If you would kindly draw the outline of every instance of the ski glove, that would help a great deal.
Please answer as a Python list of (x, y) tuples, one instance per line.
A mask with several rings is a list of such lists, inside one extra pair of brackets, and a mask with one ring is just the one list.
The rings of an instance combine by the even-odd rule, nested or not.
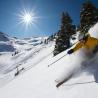
[(96, 48), (93, 50), (93, 52), (94, 54), (98, 52), (98, 45), (94, 47)]
[(71, 49), (66, 53), (71, 54), (74, 52), (73, 49)]

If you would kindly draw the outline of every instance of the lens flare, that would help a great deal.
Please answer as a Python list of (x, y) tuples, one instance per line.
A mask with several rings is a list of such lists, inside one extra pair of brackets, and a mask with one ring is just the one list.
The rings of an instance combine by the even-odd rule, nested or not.
[(32, 16), (30, 14), (26, 14), (23, 16), (23, 19), (24, 23), (30, 24), (28, 23), (32, 22)]
[(19, 20), (19, 24), (21, 24), (25, 25), (26, 29), (27, 29), (33, 25), (35, 25), (35, 21), (36, 22), (38, 18), (35, 14), (34, 11), (28, 11), (25, 9), (18, 14)]

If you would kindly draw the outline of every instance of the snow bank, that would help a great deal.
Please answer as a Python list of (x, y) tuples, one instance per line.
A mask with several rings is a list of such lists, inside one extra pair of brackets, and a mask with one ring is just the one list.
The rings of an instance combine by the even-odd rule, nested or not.
[(89, 32), (92, 37), (97, 38), (98, 38), (98, 24), (97, 22), (94, 26), (89, 29)]

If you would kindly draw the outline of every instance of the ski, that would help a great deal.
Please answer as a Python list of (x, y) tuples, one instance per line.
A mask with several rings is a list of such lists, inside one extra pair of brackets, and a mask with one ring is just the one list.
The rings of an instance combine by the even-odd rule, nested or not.
[(89, 81), (85, 82), (80, 82), (69, 84), (65, 84), (62, 86), (71, 86), (76, 85), (87, 84), (97, 82), (95, 81)]
[(24, 70), (25, 70), (25, 68), (21, 68), (19, 71), (17, 68), (17, 73), (16, 71), (15, 76), (18, 76), (20, 73), (21, 72)]
[[(71, 73), (68, 77), (60, 82), (57, 80), (54, 81), (57, 83), (56, 87), (58, 88), (69, 80), (73, 77), (74, 73)], [(89, 64), (94, 63), (95, 59), (96, 58), (92, 58), (89, 62), (88, 64), (88, 62), (84, 65), (82, 65), (86, 68), (90, 67), (89, 66)], [(68, 86), (79, 84), (84, 84), (80, 82), (80, 83), (67, 84), (70, 85)], [(85, 82), (87, 83), (91, 83), (96, 81), (89, 81), (91, 82)], [(65, 86), (67, 86), (66, 84)]]
[[(66, 82), (72, 78), (73, 74), (74, 73), (71, 74), (65, 79), (57, 84), (56, 87), (58, 88)], [(56, 80), (55, 79), (55, 81), (56, 81)]]

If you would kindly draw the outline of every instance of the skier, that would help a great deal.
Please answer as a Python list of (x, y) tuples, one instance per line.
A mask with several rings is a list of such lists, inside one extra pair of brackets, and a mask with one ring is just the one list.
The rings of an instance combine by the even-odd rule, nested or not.
[[(98, 50), (98, 39), (93, 37), (92, 37), (87, 33), (88, 34), (83, 35), (85, 34), (80, 34), (78, 38), (79, 41), (77, 45), (76, 43), (76, 46), (68, 51), (67, 54), (71, 54), (75, 52), (81, 48), (83, 48), (87, 50), (89, 52), (87, 53), (91, 55), (91, 58), (93, 54), (93, 57), (95, 53), (96, 54)], [(71, 74), (65, 79), (60, 82), (56, 85), (57, 88), (65, 82), (69, 80), (73, 75), (73, 73)]]
[(16, 77), (19, 73), (19, 70), (17, 65), (16, 67), (17, 71), (15, 74)]
[(88, 51), (89, 51), (89, 53), (95, 54), (98, 50), (98, 39), (93, 37), (92, 37), (87, 33), (86, 35), (82, 34), (79, 35), (79, 42), (74, 48), (69, 50), (69, 51), (66, 53), (71, 54), (83, 47), (84, 48)]

